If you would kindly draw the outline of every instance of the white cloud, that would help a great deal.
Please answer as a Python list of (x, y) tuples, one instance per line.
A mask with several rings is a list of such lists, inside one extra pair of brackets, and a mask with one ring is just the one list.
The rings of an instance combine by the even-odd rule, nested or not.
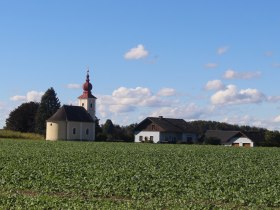
[(267, 122), (264, 120), (260, 120), (254, 117), (247, 115), (241, 115), (243, 116), (236, 115), (232, 115), (234, 116), (229, 116), (223, 119), (222, 121), (230, 124), (241, 125), (246, 125), (258, 127), (267, 127), (269, 122)]
[(152, 93), (150, 89), (142, 87), (131, 88), (121, 87), (113, 91), (112, 95), (108, 95), (98, 96), (99, 100), (97, 101), (98, 105), (98, 111), (104, 116), (108, 116), (108, 113), (105, 112), (110, 112), (115, 114), (118, 113), (122, 113), (131, 112), (138, 108), (139, 107), (150, 107), (148, 108), (161, 106), (168, 103), (165, 100), (159, 96)]
[(268, 102), (275, 103), (280, 101), (280, 96), (268, 96), (267, 98)]
[(280, 115), (274, 118), (274, 122), (279, 123), (280, 123)]
[(81, 85), (79, 84), (67, 84), (67, 88), (72, 89), (80, 89), (81, 87)]
[(213, 81), (208, 81), (206, 85), (205, 84), (205, 89), (208, 90), (220, 90), (224, 88), (225, 87), (223, 83), (221, 82), (223, 81), (217, 80), (211, 80)]
[(29, 101), (40, 102), (41, 100), (41, 98), (44, 93), (43, 92), (33, 91), (35, 90), (27, 92), (26, 96), (19, 95), (13, 96), (9, 99), (11, 100), (14, 101), (18, 101), (31, 102)]
[(229, 47), (227, 46), (223, 46), (225, 47), (221, 47), (217, 49), (217, 53), (218, 55), (222, 55), (226, 53), (229, 49)]
[(280, 68), (280, 63), (275, 63), (274, 62), (273, 67), (278, 68)]
[(256, 72), (237, 72), (231, 69), (228, 69), (224, 74), (223, 78), (224, 77), (226, 79), (251, 79), (259, 77), (261, 74), (262, 73), (258, 71)]
[(225, 90), (221, 90), (212, 95), (211, 100), (212, 104), (216, 105), (233, 104), (241, 104), (258, 103), (262, 102), (266, 100), (266, 96), (262, 93), (256, 89), (252, 89), (238, 90), (236, 86), (232, 85), (228, 85)]
[(216, 63), (207, 63), (206, 65), (205, 63), (205, 68), (217, 68), (218, 66), (218, 64)]
[(145, 57), (149, 54), (147, 50), (145, 50), (144, 46), (141, 44), (140, 43), (137, 47), (130, 49), (126, 54), (125, 52), (124, 58), (129, 60), (132, 59), (140, 59)]
[(12, 96), (10, 99), (10, 100), (15, 101), (25, 101), (26, 100), (26, 96), (14, 95), (16, 96)]
[(172, 88), (162, 88), (158, 93), (157, 95), (160, 96), (172, 96), (176, 95), (176, 90)]
[(266, 51), (265, 54), (265, 56), (269, 57), (273, 56), (273, 52), (271, 51)]
[(205, 114), (211, 112), (211, 110), (206, 110), (208, 109), (198, 107), (196, 104), (192, 103), (190, 103), (190, 104), (178, 106), (170, 107), (163, 107), (153, 112), (152, 112), (151, 116), (161, 116), (175, 118), (181, 118), (190, 120), (199, 119)]
[(121, 87), (116, 90), (113, 91), (112, 96), (115, 97), (122, 98), (120, 97), (127, 98), (133, 98), (139, 96), (143, 97), (147, 97), (152, 95), (151, 91), (147, 88), (140, 87), (132, 88)]
[(0, 100), (0, 110), (4, 109), (5, 105), (3, 101), (2, 103)]

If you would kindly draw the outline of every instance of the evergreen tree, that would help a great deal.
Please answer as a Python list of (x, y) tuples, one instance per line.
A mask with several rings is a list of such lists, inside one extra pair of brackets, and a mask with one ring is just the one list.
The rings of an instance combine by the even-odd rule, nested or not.
[(113, 135), (115, 130), (115, 126), (114, 125), (110, 119), (107, 119), (104, 125), (102, 126), (103, 132), (107, 137), (108, 142), (109, 141), (112, 141), (113, 139)]
[(46, 130), (46, 120), (52, 116), (60, 107), (60, 102), (53, 88), (52, 87), (48, 89), (42, 97), (41, 100), (41, 102), (36, 115), (36, 127), (35, 131), (40, 134), (44, 134), (45, 136)]
[(18, 107), (14, 110), (10, 112), (9, 116), (6, 120), (6, 124), (5, 129), (10, 130), (18, 131), (23, 132), (35, 132), (35, 118), (39, 105), (39, 103), (31, 102), (27, 102), (29, 103), (24, 103)]

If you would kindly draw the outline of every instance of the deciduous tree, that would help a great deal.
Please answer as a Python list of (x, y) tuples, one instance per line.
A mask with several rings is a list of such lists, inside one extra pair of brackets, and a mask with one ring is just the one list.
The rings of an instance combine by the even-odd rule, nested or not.
[(10, 112), (9, 116), (6, 120), (6, 125), (5, 129), (10, 130), (18, 131), (23, 132), (35, 132), (35, 118), (39, 105), (39, 103), (31, 102), (27, 102), (29, 103), (24, 103), (12, 111)]

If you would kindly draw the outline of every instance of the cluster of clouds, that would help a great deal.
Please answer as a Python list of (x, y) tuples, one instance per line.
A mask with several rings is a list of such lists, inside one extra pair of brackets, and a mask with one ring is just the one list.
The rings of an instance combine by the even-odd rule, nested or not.
[(261, 76), (261, 72), (260, 71), (252, 72), (238, 72), (234, 70), (230, 69), (228, 69), (224, 74), (224, 78), (227, 79), (252, 79), (257, 78)]
[(171, 97), (176, 95), (175, 89), (169, 88), (163, 88), (155, 94), (148, 88), (143, 87), (129, 88), (125, 87), (121, 87), (113, 91), (111, 95), (104, 95), (98, 96), (99, 100), (97, 101), (98, 105), (99, 113), (104, 117), (108, 115), (108, 113), (126, 113), (134, 111), (139, 108), (145, 108), (160, 107), (164, 106), (169, 105), (169, 100), (166, 98)]
[(16, 95), (11, 97), (10, 100), (14, 101), (25, 102), (29, 102), (33, 101), (36, 102), (40, 102), (41, 100), (42, 95), (43, 97), (44, 92), (40, 92), (33, 90), (28, 92), (27, 91), (26, 95)]
[[(154, 93), (152, 90), (146, 87), (138, 87), (132, 88), (124, 87), (120, 87), (114, 90), (108, 95), (98, 95), (97, 106), (97, 111), (100, 117), (104, 119), (109, 118), (120, 118), (119, 115), (126, 119), (134, 112), (142, 118), (149, 116), (161, 116), (177, 118), (182, 118), (187, 120), (206, 119), (219, 115), (224, 118), (219, 120), (230, 123), (243, 124), (258, 126), (269, 127), (273, 128), (275, 123), (280, 123), (280, 115), (268, 120), (259, 120), (248, 115), (242, 116), (234, 116), (226, 117), (219, 111), (227, 109), (224, 107), (232, 107), (236, 105), (251, 104), (257, 104), (265, 102), (275, 103), (280, 101), (280, 96), (268, 96), (256, 88), (239, 88), (233, 84), (227, 84), (228, 81), (241, 80), (249, 80), (261, 77), (261, 71), (237, 71), (232, 69), (228, 69), (222, 74), (220, 79), (210, 80), (204, 85), (204, 90), (207, 95), (208, 103), (204, 103), (199, 105), (192, 101), (185, 102), (181, 95), (173, 88), (165, 87)], [(130, 49), (123, 55), (124, 59), (131, 60), (136, 60), (146, 58), (150, 54), (141, 43), (137, 46)], [(26, 95), (17, 95), (10, 98), (11, 101), (25, 102), (34, 101), (39, 102), (44, 92), (34, 91), (26, 92)], [(229, 47), (225, 46), (215, 50), (219, 56), (223, 55), (229, 51)], [(68, 84), (66, 88), (73, 89), (81, 89), (81, 84)], [(204, 67), (214, 69), (218, 67), (218, 63), (207, 63)], [(4, 105), (0, 103), (0, 110), (3, 110)]]
[(266, 100), (266, 96), (262, 93), (256, 89), (249, 89), (251, 88), (238, 90), (238, 88), (234, 85), (227, 85), (226, 87), (218, 91), (214, 94), (211, 97), (211, 103), (214, 105), (224, 105), (241, 104), (260, 103)]

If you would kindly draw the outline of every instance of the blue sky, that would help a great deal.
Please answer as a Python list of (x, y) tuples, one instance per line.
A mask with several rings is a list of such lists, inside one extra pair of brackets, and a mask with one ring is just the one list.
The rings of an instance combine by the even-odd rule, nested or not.
[(123, 125), (138, 122), (148, 116), (160, 116), (182, 118), (186, 120), (214, 120), (237, 124), (257, 126), (280, 130), (280, 94), (278, 86), (280, 73), (280, 27), (280, 0), (236, 0), (232, 1), (216, 0), (182, 0), (170, 1), (148, 0), (137, 1), (125, 0), (75, 1), (69, 0), (0, 1), (0, 70), (1, 76), (0, 89), (0, 128), (3, 127), (10, 111), (26, 101), (39, 101), (42, 94), (50, 87), (54, 88), (62, 104), (77, 104), (77, 98), (82, 92), (81, 85), (85, 82), (86, 71), (89, 66), (91, 80), (93, 87), (93, 94), (98, 97), (97, 108), (97, 117), (103, 122), (107, 119), (112, 119), (114, 123)]

